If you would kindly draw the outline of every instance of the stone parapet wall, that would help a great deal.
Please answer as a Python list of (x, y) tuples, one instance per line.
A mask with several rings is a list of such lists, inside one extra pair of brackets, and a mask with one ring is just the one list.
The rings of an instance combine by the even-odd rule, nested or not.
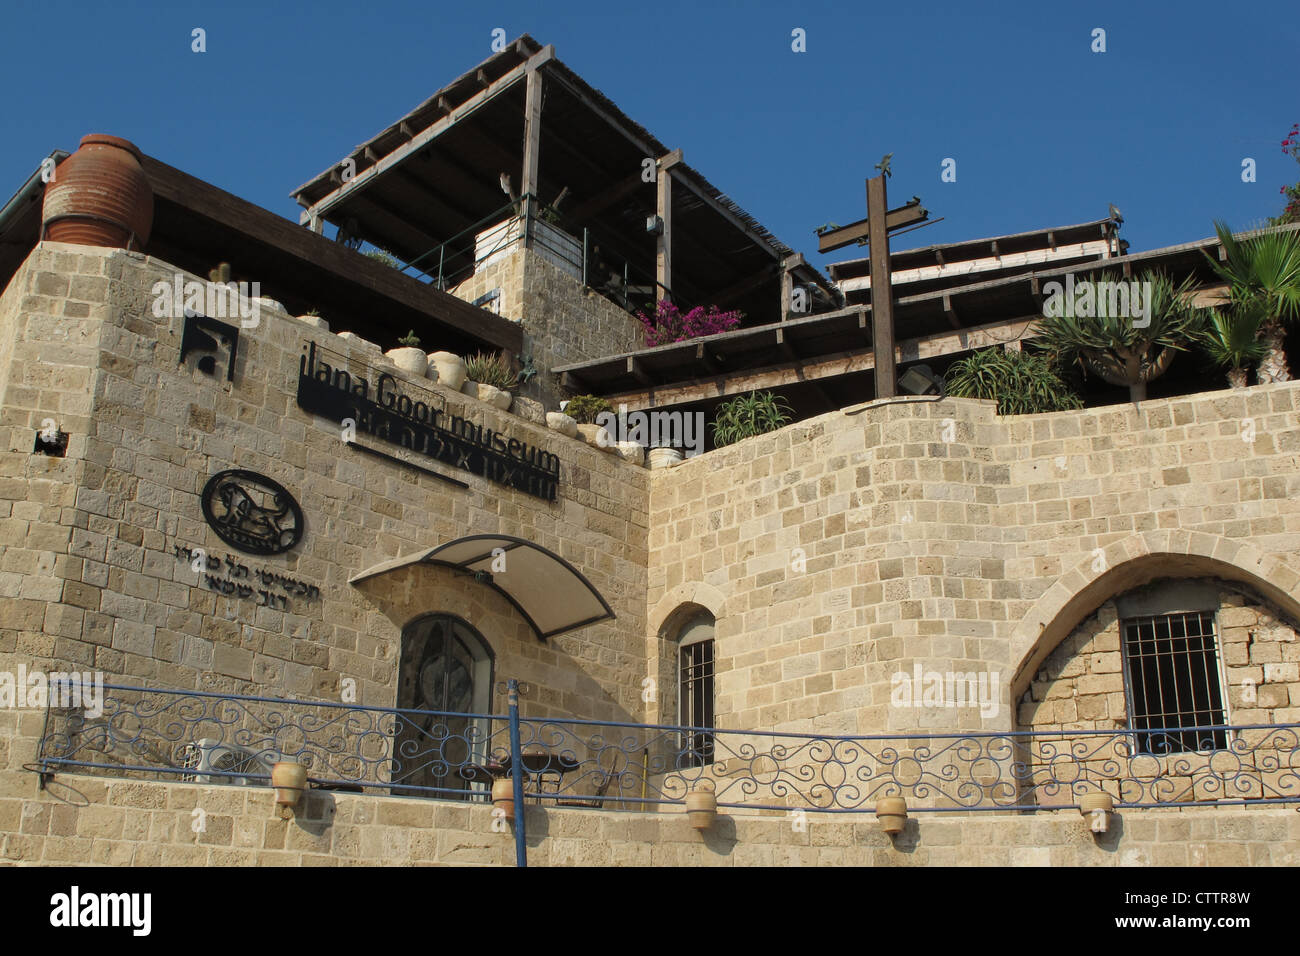
[[(683, 812), (627, 813), (531, 806), (527, 809), (528, 861), (531, 866), (1056, 866), (1300, 866), (1300, 817), (1291, 808), (1235, 807), (1120, 811), (1107, 834), (1093, 836), (1076, 810), (1023, 814), (913, 814), (904, 832), (892, 841), (870, 814), (807, 815), (801, 820), (722, 809), (712, 828), (702, 834), (691, 828)], [(271, 789), (112, 781), (86, 776), (59, 776), (53, 791), (37, 793), (34, 775), (22, 775), (17, 788), (9, 786), (13, 772), (0, 773), (0, 865), (234, 866), (515, 865), (514, 835), (508, 827), (494, 831), (490, 805), (377, 797), (340, 793), (311, 793), (292, 820), (278, 816)], [(53, 798), (54, 791), (89, 801), (81, 807)]]

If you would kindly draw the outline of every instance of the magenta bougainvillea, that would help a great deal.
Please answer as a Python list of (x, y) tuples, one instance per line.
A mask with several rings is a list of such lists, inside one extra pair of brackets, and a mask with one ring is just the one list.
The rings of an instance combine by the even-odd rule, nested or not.
[[(1280, 191), (1287, 200), (1287, 204), (1281, 216), (1270, 218), (1270, 224), (1279, 225), (1296, 222), (1300, 222), (1300, 182), (1291, 185), (1281, 187)], [(1283, 153), (1292, 157), (1300, 164), (1300, 124), (1295, 124), (1281, 144)]]
[(698, 306), (686, 312), (682, 312), (668, 299), (658, 301), (653, 318), (638, 312), (637, 317), (645, 329), (647, 346), (656, 346), (714, 334), (734, 329), (740, 325), (743, 315), (741, 311), (721, 311), (715, 306)]

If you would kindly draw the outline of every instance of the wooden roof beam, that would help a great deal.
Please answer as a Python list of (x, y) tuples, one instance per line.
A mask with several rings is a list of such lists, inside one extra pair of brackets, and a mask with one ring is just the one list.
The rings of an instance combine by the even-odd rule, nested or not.
[(711, 373), (716, 374), (721, 372), (721, 368), (717, 362), (709, 352), (704, 342), (699, 342), (696, 347), (695, 359), (699, 362)]
[[(630, 410), (671, 406), (706, 400), (725, 398), (757, 389), (768, 389), (844, 376), (874, 369), (874, 355), (870, 349), (860, 349), (819, 357), (808, 357), (762, 368), (720, 373), (709, 381), (681, 383), (618, 393), (603, 393), (612, 404), (626, 403)], [(900, 342), (897, 348), (898, 361), (902, 363), (942, 357), (1002, 343), (1013, 337), (1028, 337), (1033, 335), (1039, 316), (1030, 316), (993, 323), (983, 326)]]
[(305, 268), (322, 270), (425, 315), (474, 340), (485, 342), (496, 348), (518, 352), (522, 346), (522, 332), (516, 324), (445, 293), (314, 232), (145, 155), (143, 165), (156, 197), (176, 204), (267, 247), (279, 255), (298, 260)]
[(535, 70), (554, 58), (554, 47), (549, 45), (509, 71), (422, 131), (405, 144), (396, 148), (369, 168), (324, 196), (309, 208), (312, 213), (323, 217), (330, 208), (337, 205), (351, 192), (362, 187), (378, 176), (408, 159), (458, 122), (485, 105), (525, 77), (530, 71)]
[(953, 329), (961, 329), (961, 324), (952, 304), (950, 295), (944, 293), (942, 301), (942, 306), (945, 317)]
[(590, 220), (635, 191), (641, 186), (650, 186), (654, 184), (643, 181), (640, 168), (600, 193), (573, 207), (566, 216), (577, 223)]

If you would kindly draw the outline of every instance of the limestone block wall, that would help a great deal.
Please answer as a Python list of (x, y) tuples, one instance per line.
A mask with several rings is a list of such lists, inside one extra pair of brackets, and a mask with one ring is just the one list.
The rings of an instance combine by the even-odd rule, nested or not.
[[(821, 416), (652, 473), (647, 648), (653, 667), (668, 678), (675, 673), (674, 615), (690, 604), (716, 615), (716, 726), (838, 734), (1013, 729), (1017, 702), (1047, 656), (1078, 624), (1114, 594), (1161, 577), (1212, 576), (1244, 584), (1294, 622), (1300, 585), (1299, 385), (1288, 383), (1240, 392), (1221, 392), (1064, 414), (999, 418), (990, 402), (887, 400)], [(897, 706), (895, 676), (919, 667), (923, 673), (985, 674), (997, 678), (999, 705), (991, 715), (976, 707)]]
[(638, 320), (600, 294), (582, 288), (582, 283), (546, 259), (517, 245), (510, 254), (481, 268), (476, 274), (448, 291), (470, 302), (495, 289), (501, 289), (501, 315), (524, 323), (524, 353), (531, 357), (540, 373), (520, 393), (543, 402), (549, 410), (556, 410), (560, 402), (570, 397), (549, 370), (556, 366), (635, 350), (644, 346), (644, 335)]
[[(893, 843), (870, 815), (809, 815), (801, 831), (781, 817), (735, 814), (725, 809), (705, 835), (691, 829), (683, 813), (627, 813), (531, 806), (526, 810), (529, 866), (953, 866), (1300, 866), (1300, 815), (1287, 808), (1253, 807), (1121, 810), (1106, 836), (1092, 836), (1075, 810), (1029, 814), (916, 814)], [(63, 794), (80, 793), (77, 806), (36, 791), (33, 775), (23, 773), (20, 790), (0, 793), (0, 865), (239, 866), (514, 865), (513, 831), (494, 831), (490, 805), (318, 792), (310, 795), (292, 820), (277, 816), (270, 788), (206, 787), (189, 784), (142, 783), (81, 776), (59, 777)]]
[[(1295, 629), (1277, 609), (1223, 582), (1207, 582), (1218, 589), (1220, 606), (1216, 623), (1225, 689), (1227, 717), (1232, 724), (1300, 723), (1300, 646)], [(1114, 601), (1107, 601), (1049, 655), (1018, 702), (1019, 727), (1027, 730), (1057, 728), (1108, 730), (1129, 727), (1121, 647), (1120, 620)]]
[[(524, 713), (637, 721), (641, 716), (648, 473), (636, 466), (422, 379), (410, 380), (375, 353), (266, 307), (256, 328), (242, 329), (233, 383), (180, 363), (181, 319), (154, 316), (152, 286), (177, 272), (167, 263), (128, 252), (41, 244), (0, 298), (0, 339), (13, 344), (0, 358), (0, 515), (0, 668), (75, 666), (103, 671), (109, 680), (159, 687), (337, 700), (343, 679), (355, 680), (357, 704), (393, 706), (401, 627), (423, 613), (443, 611), (464, 616), (490, 643), (498, 679), (520, 677), (538, 690), (524, 701)], [(560, 498), (552, 504), (464, 472), (467, 491), (345, 447), (337, 424), (305, 414), (295, 402), (300, 357), (308, 340), (345, 357), (351, 368), (389, 371), (411, 393), (422, 389), (445, 400), (447, 409), (558, 455), (561, 462)], [(579, 567), (612, 606), (618, 618), (540, 643), (505, 600), (468, 578), (428, 567), (399, 576), (379, 599), (348, 583), (348, 578), (382, 561), (422, 550), (468, 533), (514, 534), (549, 548)], [(265, 557), (240, 554), (220, 540), (202, 519), (198, 496), (210, 474), (241, 467), (274, 477), (295, 495), (307, 517), (305, 539), (288, 554)], [(212, 590), (177, 549), (199, 548), (247, 567), (253, 580), (263, 571), (317, 585), (320, 599), (290, 596), (285, 610)], [(66, 459), (31, 454), (35, 428), (49, 415), (72, 435)]]

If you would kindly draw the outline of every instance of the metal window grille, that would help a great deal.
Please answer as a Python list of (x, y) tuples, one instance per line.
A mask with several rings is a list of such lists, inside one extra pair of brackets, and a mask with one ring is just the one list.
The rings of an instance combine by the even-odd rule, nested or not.
[(1227, 748), (1227, 731), (1182, 729), (1226, 724), (1222, 680), (1213, 612), (1203, 611), (1131, 618), (1123, 621), (1122, 632), (1131, 728), (1137, 731), (1155, 731), (1137, 734), (1137, 752), (1155, 755)]
[[(680, 680), (679, 692), (681, 725), (690, 728), (712, 727), (714, 719), (714, 641), (702, 640), (681, 647), (679, 664)], [(714, 760), (714, 737), (712, 733), (689, 730), (682, 734), (682, 765), (687, 766), (701, 766), (712, 764)]]

